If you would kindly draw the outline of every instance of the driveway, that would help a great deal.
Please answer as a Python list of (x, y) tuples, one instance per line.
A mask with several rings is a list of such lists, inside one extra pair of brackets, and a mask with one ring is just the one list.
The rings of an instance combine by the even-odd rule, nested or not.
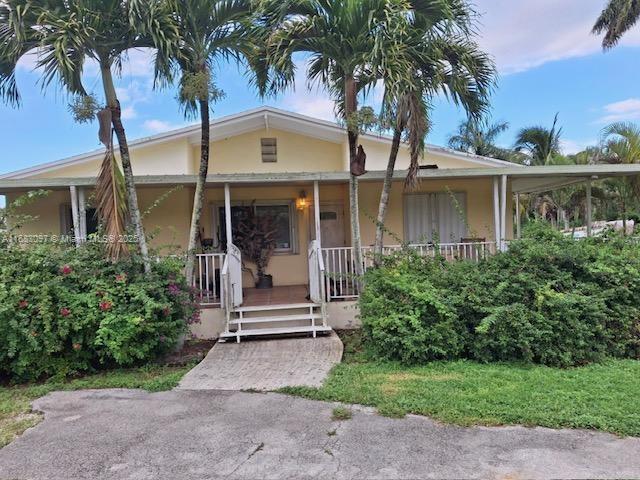
[(366, 409), (358, 409), (350, 420), (331, 421), (333, 404), (275, 394), (209, 391), (175, 391), (156, 393), (131, 390), (91, 390), (74, 392), (55, 392), (35, 401), (34, 407), (45, 412), (45, 420), (0, 451), (0, 479), (126, 479), (289, 478), (293, 479), (322, 478), (352, 479), (369, 478), (636, 478), (640, 477), (640, 438), (622, 438), (595, 432), (516, 427), (494, 428), (466, 428), (444, 425), (416, 416), (399, 419), (384, 418)]

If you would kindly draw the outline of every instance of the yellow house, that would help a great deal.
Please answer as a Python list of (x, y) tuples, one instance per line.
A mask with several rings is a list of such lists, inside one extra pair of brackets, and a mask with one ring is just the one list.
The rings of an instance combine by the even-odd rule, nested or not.
[[(242, 335), (288, 332), (323, 332), (332, 327), (352, 326), (358, 321), (354, 302), (359, 289), (353, 275), (353, 250), (351, 246), (348, 185), (349, 163), (345, 130), (336, 124), (272, 108), (265, 107), (218, 119), (211, 123), (211, 148), (209, 172), (194, 285), (202, 291), (203, 323), (194, 328), (194, 334), (205, 337), (230, 336), (239, 340)], [(438, 250), (449, 258), (479, 258), (503, 248), (513, 235), (513, 194), (538, 191), (598, 177), (629, 173), (622, 166), (526, 167), (428, 145), (422, 163), (419, 189), (405, 193), (403, 183), (409, 161), (407, 146), (401, 145), (387, 213), (385, 243), (387, 251), (408, 243), (428, 255)], [(186, 248), (199, 156), (200, 126), (192, 126), (131, 142), (130, 147), (141, 211), (146, 211), (144, 226), (159, 254), (174, 254)], [(104, 152), (100, 150), (0, 176), (0, 193), (7, 195), (7, 203), (29, 190), (43, 188), (52, 191), (47, 197), (25, 207), (24, 212), (39, 218), (23, 227), (21, 234), (74, 234), (81, 240), (97, 228), (90, 197)], [(366, 134), (359, 137), (366, 154), (367, 173), (359, 178), (359, 209), (365, 266), (369, 265), (375, 233), (375, 219), (392, 140), (385, 136)], [(238, 219), (248, 212), (270, 219), (275, 227), (275, 251), (267, 266), (274, 288), (255, 290), (249, 262), (233, 244)]]

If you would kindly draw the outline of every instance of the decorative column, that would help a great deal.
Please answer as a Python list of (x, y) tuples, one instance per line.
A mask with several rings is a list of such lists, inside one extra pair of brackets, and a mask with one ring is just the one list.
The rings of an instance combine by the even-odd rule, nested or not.
[(493, 200), (494, 222), (494, 229), (495, 235), (496, 249), (500, 249), (500, 241), (501, 237), (500, 226), (501, 226), (500, 219), (499, 193), (499, 182), (498, 177), (493, 177)]
[(73, 229), (75, 240), (76, 247), (79, 246), (81, 241), (81, 232), (79, 211), (78, 202), (78, 195), (76, 186), (72, 185), (70, 188), (70, 192), (72, 212), (72, 217)]
[(320, 211), (319, 188), (319, 184), (317, 180), (313, 183), (314, 193), (314, 208), (315, 230), (315, 238), (318, 244), (319, 249), (321, 246), (321, 232)]
[(516, 210), (515, 214), (516, 226), (516, 236), (519, 240), (521, 237), (521, 223), (520, 202), (520, 197), (519, 193), (516, 193), (515, 196)]
[(589, 238), (592, 234), (592, 189), (591, 178), (586, 183), (586, 233)]
[(81, 243), (87, 242), (87, 235), (86, 212), (86, 204), (85, 187), (78, 187), (78, 209), (80, 232), (80, 239)]
[(225, 208), (225, 225), (226, 237), (227, 253), (229, 250), (229, 246), (233, 243), (232, 238), (232, 229), (231, 210), (230, 187), (229, 183), (224, 183)]
[(502, 174), (501, 179), (501, 184), (500, 207), (500, 250), (505, 252), (506, 248), (506, 214), (507, 192), (507, 176)]

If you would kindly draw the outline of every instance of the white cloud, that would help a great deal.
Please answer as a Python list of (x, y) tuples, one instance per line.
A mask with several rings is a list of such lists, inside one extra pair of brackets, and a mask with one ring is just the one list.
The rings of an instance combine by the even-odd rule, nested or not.
[(292, 111), (317, 118), (331, 121), (335, 121), (334, 106), (334, 102), (325, 91), (315, 86), (310, 89), (306, 80), (307, 65), (305, 59), (296, 60), (296, 71), (293, 89), (283, 94), (277, 103), (283, 108)]
[(562, 139), (561, 142), (561, 146), (562, 152), (566, 155), (576, 154), (577, 153), (583, 151), (588, 147), (592, 146), (597, 145), (598, 141), (594, 140), (579, 141), (568, 139)]
[[(479, 43), (486, 51), (494, 56), (501, 74), (507, 74), (528, 70), (548, 62), (601, 52), (601, 38), (591, 34), (592, 26), (606, 3), (602, 0), (476, 0), (477, 9), (481, 14)], [(640, 46), (640, 28), (634, 28), (623, 37), (620, 45)]]
[(639, 120), (640, 118), (640, 99), (636, 98), (630, 98), (625, 100), (608, 104), (603, 107), (604, 115), (599, 118), (595, 123), (604, 124), (622, 121)]
[(143, 123), (143, 127), (147, 130), (153, 133), (160, 133), (168, 131), (180, 127), (169, 122), (156, 119), (151, 119), (147, 120)]
[(134, 107), (132, 106), (128, 106), (130, 107), (123, 108), (121, 113), (122, 119), (127, 120), (133, 119), (137, 117), (137, 113)]

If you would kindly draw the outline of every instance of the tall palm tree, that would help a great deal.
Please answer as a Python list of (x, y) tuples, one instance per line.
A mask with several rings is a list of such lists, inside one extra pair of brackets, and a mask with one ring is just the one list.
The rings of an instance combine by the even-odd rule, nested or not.
[[(632, 123), (626, 122), (617, 122), (608, 126), (603, 129), (603, 136), (604, 146), (600, 161), (604, 163), (627, 164), (635, 164), (640, 163), (640, 127)], [(622, 213), (625, 233), (629, 206), (635, 202), (640, 192), (640, 176), (619, 178), (611, 182), (610, 186), (614, 191), (619, 201), (619, 208)]]
[(102, 83), (106, 107), (110, 110), (112, 127), (118, 142), (126, 189), (129, 216), (136, 235), (146, 272), (151, 271), (147, 245), (139, 209), (127, 139), (122, 121), (121, 108), (114, 84), (114, 74), (120, 71), (129, 50), (136, 48), (156, 48), (162, 50), (171, 50), (177, 37), (175, 29), (165, 3), (160, 0), (15, 0), (6, 0), (0, 7), (0, 94), (8, 103), (19, 104), (20, 98), (15, 79), (15, 72), (18, 61), (27, 53), (34, 51), (38, 54), (36, 68), (41, 69), (43, 86), (48, 86), (54, 81), (70, 94), (87, 95), (81, 79), (86, 62), (90, 60), (98, 64)]
[(551, 128), (539, 126), (529, 127), (521, 129), (516, 138), (514, 149), (518, 152), (523, 152), (527, 154), (528, 158), (525, 162), (526, 164), (536, 166), (553, 164), (554, 160), (561, 152), (560, 141), (563, 129), (557, 126), (558, 114), (556, 114)]
[(609, 0), (608, 5), (604, 8), (593, 27), (592, 33), (599, 35), (605, 33), (602, 43), (602, 47), (606, 50), (614, 47), (625, 33), (635, 25), (640, 17), (640, 3), (636, 0)]
[(188, 280), (193, 276), (196, 246), (205, 192), (205, 185), (209, 167), (210, 145), (210, 106), (223, 94), (215, 87), (214, 74), (214, 67), (217, 62), (230, 59), (243, 60), (250, 65), (256, 61), (254, 56), (258, 53), (255, 46), (258, 40), (259, 31), (251, 28), (252, 0), (171, 0), (171, 7), (180, 37), (179, 48), (170, 57), (156, 56), (157, 71), (162, 78), (170, 79), (172, 67), (177, 67), (180, 75), (179, 84), (179, 99), (188, 116), (199, 114), (201, 122), (201, 139), (200, 162), (194, 198), (187, 253), (186, 274)]
[[(330, 92), (336, 103), (336, 112), (347, 127), (349, 157), (351, 166), (358, 163), (358, 141), (361, 128), (358, 105), (359, 95), (366, 91), (376, 79), (381, 77), (380, 71), (384, 70), (387, 83), (405, 81), (410, 84), (414, 79), (406, 76), (406, 65), (399, 66), (397, 62), (406, 62), (406, 55), (399, 54), (408, 48), (400, 42), (394, 32), (403, 28), (407, 23), (405, 2), (401, 0), (266, 0), (263, 4), (266, 15), (274, 25), (269, 41), (269, 61), (284, 70), (293, 66), (292, 55), (297, 52), (304, 52), (310, 55), (307, 76), (310, 82), (319, 82)], [(358, 279), (363, 275), (363, 268), (359, 216), (357, 172), (352, 170), (349, 183), (351, 229), (355, 273)]]
[(410, 165), (404, 187), (411, 189), (416, 187), (419, 169), (418, 162), (424, 151), (424, 140), (430, 124), (429, 115), (433, 97), (440, 93), (462, 107), (473, 117), (477, 117), (485, 111), (487, 99), (495, 78), (495, 69), (492, 61), (471, 39), (474, 12), (465, 0), (446, 0), (448, 1), (407, 2), (409, 23), (399, 37), (406, 48), (400, 52), (407, 56), (407, 62), (396, 62), (401, 66), (408, 67), (403, 78), (413, 78), (414, 82), (396, 81), (394, 77), (389, 77), (384, 70), (380, 71), (385, 87), (384, 109), (390, 109), (383, 116), (391, 116), (394, 134), (381, 194), (376, 222), (375, 257), (376, 263), (382, 257), (384, 224), (401, 137), (405, 133), (409, 144)]
[(499, 135), (505, 132), (509, 127), (508, 122), (501, 122), (491, 123), (489, 119), (482, 119), (478, 120), (470, 118), (465, 121), (460, 123), (456, 132), (449, 136), (448, 143), (449, 147), (456, 150), (477, 155), (506, 160), (510, 158), (509, 151), (496, 145), (496, 141)]

